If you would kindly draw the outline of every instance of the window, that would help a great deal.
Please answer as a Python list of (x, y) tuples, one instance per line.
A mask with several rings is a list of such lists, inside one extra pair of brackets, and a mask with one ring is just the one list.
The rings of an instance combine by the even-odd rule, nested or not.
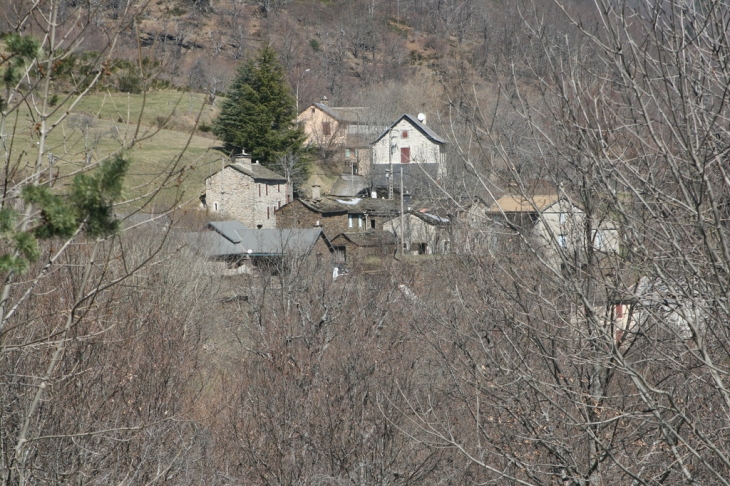
[(376, 229), (376, 223), (375, 219), (370, 219), (370, 225), (371, 229)]
[(408, 138), (409, 135), (407, 130), (403, 130), (401, 133), (402, 138), (404, 139)]
[(261, 186), (262, 185), (258, 184), (258, 194), (260, 198), (261, 196)]
[(558, 246), (562, 248), (566, 248), (567, 244), (567, 236), (563, 234), (562, 234), (557, 237)]
[(334, 249), (335, 257), (335, 261), (338, 263), (345, 263), (346, 261), (346, 248), (343, 244), (343, 246), (335, 246)]
[(358, 228), (362, 228), (363, 224), (363, 218), (362, 216), (358, 216)]
[(566, 223), (567, 219), (567, 214), (565, 213), (560, 213), (559, 216), (559, 222), (561, 225)]
[(348, 226), (349, 228), (353, 228), (353, 222), (354, 216), (350, 214), (349, 216), (348, 214)]
[(410, 147), (401, 147), (401, 163), (404, 164), (410, 163)]
[(218, 202), (214, 202), (214, 211), (218, 211)]
[(345, 156), (346, 158), (350, 158), (351, 156), (351, 152), (349, 148), (346, 148), (345, 151)]
[(315, 108), (311, 108), (311, 114), (314, 115), (315, 113)]
[(322, 132), (324, 136), (328, 136), (331, 135), (331, 126), (330, 122), (322, 122)]
[(418, 253), (419, 255), (423, 255), (427, 254), (427, 243), (418, 243), (417, 245)]

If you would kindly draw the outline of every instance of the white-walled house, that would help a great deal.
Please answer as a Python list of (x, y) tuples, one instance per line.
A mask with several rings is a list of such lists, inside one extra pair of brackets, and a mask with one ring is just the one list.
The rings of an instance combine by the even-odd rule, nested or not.
[(577, 252), (583, 254), (589, 246), (596, 251), (606, 254), (619, 252), (619, 235), (616, 226), (609, 222), (600, 222), (595, 225), (589, 242), (586, 237), (586, 221), (585, 212), (567, 199), (554, 195), (536, 195), (529, 198), (515, 195), (507, 195), (498, 199), (487, 209), (486, 214), (492, 218), (491, 230), (495, 244), (503, 250), (509, 251), (509, 245), (520, 245), (523, 238), (515, 236), (519, 233), (551, 256), (557, 257), (557, 251), (564, 251), (570, 254)]
[(262, 228), (271, 229), (276, 228), (275, 210), (288, 203), (292, 198), (289, 185), (284, 177), (258, 163), (253, 163), (248, 155), (243, 154), (235, 157), (235, 162), (227, 165), (217, 172), (206, 179), (205, 206), (211, 213), (218, 213), (228, 218), (237, 220), (250, 228)]
[(438, 135), (425, 124), (425, 116), (421, 117), (423, 122), (408, 114), (404, 114), (381, 134), (371, 145), (371, 171), (380, 168), (388, 168), (392, 164), (397, 175), (400, 165), (415, 164), (433, 164), (437, 167), (436, 176), (440, 180), (445, 175), (445, 149), (446, 141)]

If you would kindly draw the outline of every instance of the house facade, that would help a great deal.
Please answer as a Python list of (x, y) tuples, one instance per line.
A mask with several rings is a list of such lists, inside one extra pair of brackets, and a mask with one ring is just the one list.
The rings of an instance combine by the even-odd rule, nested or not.
[(276, 228), (276, 210), (285, 205), (292, 199), (290, 186), (285, 178), (258, 163), (252, 163), (250, 156), (243, 154), (236, 157), (234, 163), (228, 164), (219, 171), (207, 178), (205, 182), (206, 187), (204, 203), (207, 210), (241, 222), (250, 228), (258, 228), (271, 229)]
[(436, 168), (436, 178), (441, 179), (445, 173), (445, 149), (446, 141), (438, 135), (425, 124), (425, 116), (420, 116), (421, 120), (406, 113), (378, 136), (371, 144), (371, 170), (393, 166), (394, 173), (398, 174), (401, 165), (418, 164), (428, 165), (433, 163)]

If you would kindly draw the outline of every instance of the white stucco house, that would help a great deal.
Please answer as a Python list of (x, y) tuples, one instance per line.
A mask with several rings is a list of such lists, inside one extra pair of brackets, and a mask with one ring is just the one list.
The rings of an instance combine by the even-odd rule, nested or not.
[(258, 228), (271, 229), (276, 228), (276, 218), (275, 211), (292, 200), (291, 188), (286, 178), (256, 162), (252, 163), (250, 156), (243, 154), (234, 157), (234, 162), (226, 165), (219, 171), (205, 179), (205, 196), (203, 200), (204, 205), (209, 212), (240, 221), (249, 228)]
[(393, 163), (396, 174), (400, 165), (417, 164), (435, 164), (437, 169), (436, 176), (441, 179), (445, 172), (445, 149), (446, 141), (427, 126), (425, 116), (421, 114), (419, 119), (408, 114), (405, 114), (379, 135), (371, 145), (371, 158), (372, 168), (389, 166)]

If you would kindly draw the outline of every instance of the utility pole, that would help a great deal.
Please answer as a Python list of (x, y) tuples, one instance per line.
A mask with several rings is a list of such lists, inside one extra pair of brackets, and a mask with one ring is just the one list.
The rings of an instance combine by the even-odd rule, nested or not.
[(404, 208), (403, 191), (404, 193), (403, 186), (403, 168), (401, 165), (400, 170), (400, 205), (401, 227), (401, 232), (400, 230), (401, 238), (401, 256), (404, 256), (404, 235), (405, 231), (404, 220)]

